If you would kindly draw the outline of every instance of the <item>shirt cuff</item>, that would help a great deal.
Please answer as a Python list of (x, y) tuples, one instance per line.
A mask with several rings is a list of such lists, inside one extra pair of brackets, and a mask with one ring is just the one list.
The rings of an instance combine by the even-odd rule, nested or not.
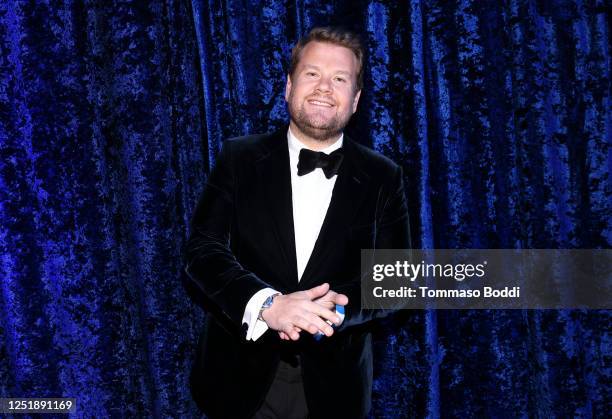
[(278, 293), (279, 292), (269, 287), (261, 290), (254, 294), (247, 303), (243, 317), (242, 322), (247, 324), (246, 340), (256, 340), (260, 337), (268, 330), (268, 326), (264, 321), (258, 320), (259, 313), (266, 299), (270, 296)]

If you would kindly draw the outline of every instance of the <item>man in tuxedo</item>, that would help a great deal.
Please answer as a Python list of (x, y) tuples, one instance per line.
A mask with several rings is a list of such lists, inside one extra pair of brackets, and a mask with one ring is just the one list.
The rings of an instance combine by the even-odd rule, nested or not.
[(191, 380), (192, 396), (202, 411), (212, 418), (362, 418), (370, 411), (372, 383), (371, 321), (387, 312), (360, 309), (360, 248), (407, 248), (410, 244), (407, 208), (400, 166), (348, 138), (342, 131), (359, 104), (363, 77), (363, 50), (356, 35), (336, 28), (315, 28), (293, 48), (285, 95), (290, 115), (290, 125), (275, 133), (225, 140), (194, 214), (191, 234), (186, 247), (186, 267), (192, 292), (208, 311)]

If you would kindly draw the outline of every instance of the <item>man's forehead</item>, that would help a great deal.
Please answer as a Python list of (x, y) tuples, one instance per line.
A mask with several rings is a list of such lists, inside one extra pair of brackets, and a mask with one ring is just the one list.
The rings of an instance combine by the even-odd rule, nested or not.
[(358, 64), (357, 58), (352, 50), (344, 46), (325, 42), (312, 41), (305, 46), (300, 55), (298, 66), (306, 68), (311, 68), (320, 69), (319, 63), (328, 66), (333, 66), (338, 71), (342, 71), (348, 73), (354, 72)]

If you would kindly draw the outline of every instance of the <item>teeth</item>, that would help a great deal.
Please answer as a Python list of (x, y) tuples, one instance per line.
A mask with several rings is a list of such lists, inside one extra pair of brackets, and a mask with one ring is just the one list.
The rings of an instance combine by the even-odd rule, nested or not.
[(332, 107), (332, 105), (327, 103), (314, 100), (313, 100), (309, 103), (320, 106)]

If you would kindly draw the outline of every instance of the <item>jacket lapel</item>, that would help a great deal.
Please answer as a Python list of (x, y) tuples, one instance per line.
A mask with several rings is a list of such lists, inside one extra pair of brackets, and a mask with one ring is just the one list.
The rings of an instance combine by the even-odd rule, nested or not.
[(297, 267), (293, 219), (291, 179), (289, 163), (289, 155), (287, 141), (287, 129), (281, 129), (270, 136), (265, 143), (266, 150), (263, 155), (256, 163), (259, 181), (264, 183), (265, 197), (265, 204), (273, 226), (273, 232), (279, 244), (279, 249), (286, 263), (286, 275), (281, 275), (285, 280), (289, 290), (295, 289), (297, 281)]

